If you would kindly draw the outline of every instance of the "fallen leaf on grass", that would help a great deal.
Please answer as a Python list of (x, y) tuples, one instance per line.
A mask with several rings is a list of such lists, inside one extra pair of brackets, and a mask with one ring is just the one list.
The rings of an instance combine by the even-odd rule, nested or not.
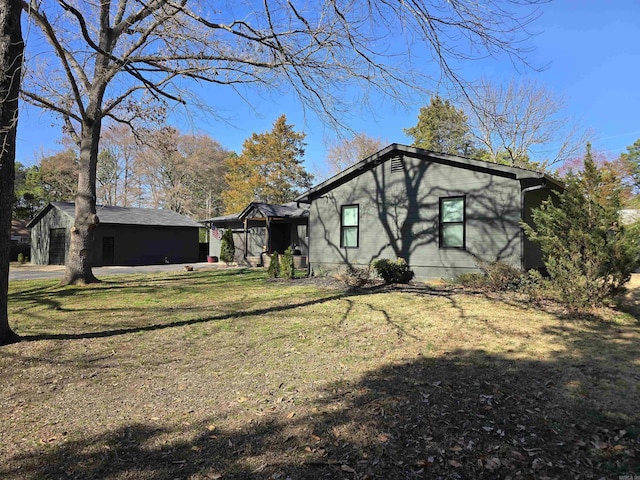
[(601, 441), (596, 437), (591, 443), (596, 449), (600, 450), (604, 450), (610, 448), (610, 446), (607, 442), (603, 442)]
[(342, 471), (350, 473), (356, 473), (356, 471), (351, 467), (347, 465), (342, 465), (341, 468)]
[(499, 458), (495, 457), (486, 460), (484, 466), (487, 469), (491, 471), (495, 470), (501, 466), (501, 462)]
[(291, 412), (287, 415), (287, 419), (291, 419), (295, 416), (295, 412)]
[(428, 456), (426, 460), (420, 460), (415, 463), (416, 468), (417, 467), (430, 467), (434, 464), (435, 460), (436, 459), (432, 456)]
[(448, 461), (449, 465), (450, 465), (455, 468), (462, 468), (462, 464), (459, 462), (455, 460), (450, 460)]
[(213, 431), (216, 430), (216, 426), (212, 424), (210, 425), (208, 425), (207, 428), (209, 431)]

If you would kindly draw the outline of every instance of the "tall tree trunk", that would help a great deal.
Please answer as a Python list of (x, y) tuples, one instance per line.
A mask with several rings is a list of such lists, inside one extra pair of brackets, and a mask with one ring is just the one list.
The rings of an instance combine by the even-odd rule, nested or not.
[(96, 213), (96, 172), (101, 123), (101, 116), (98, 109), (98, 113), (92, 117), (96, 120), (84, 120), (82, 127), (80, 145), (80, 155), (77, 193), (75, 199), (75, 214), (74, 225), (71, 230), (71, 239), (66, 264), (66, 269), (62, 284), (73, 284), (80, 285), (99, 282), (92, 272), (92, 265), (94, 252), (93, 245), (95, 230), (98, 226), (99, 219)]
[(21, 5), (18, 0), (0, 0), (0, 346), (19, 341), (20, 337), (10, 329), (8, 315), (8, 287), (10, 236), (12, 209), (14, 197), (15, 167), (15, 145), (18, 114), (18, 98), (21, 79), (21, 70), (24, 46), (20, 25)]

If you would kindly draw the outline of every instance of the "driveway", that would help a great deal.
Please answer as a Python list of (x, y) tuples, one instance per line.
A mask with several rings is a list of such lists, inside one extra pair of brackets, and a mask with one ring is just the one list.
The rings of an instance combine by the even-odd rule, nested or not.
[[(92, 269), (97, 278), (108, 275), (116, 275), (146, 273), (184, 271), (184, 267), (188, 265), (192, 266), (194, 270), (209, 269), (213, 269), (222, 267), (226, 268), (226, 264), (200, 262), (202, 263), (197, 263), (136, 266), (117, 266), (95, 267)], [(65, 267), (60, 265), (35, 265), (27, 264), (25, 265), (11, 265), (9, 273), (9, 281), (20, 280), (45, 279), (62, 279), (64, 275)]]

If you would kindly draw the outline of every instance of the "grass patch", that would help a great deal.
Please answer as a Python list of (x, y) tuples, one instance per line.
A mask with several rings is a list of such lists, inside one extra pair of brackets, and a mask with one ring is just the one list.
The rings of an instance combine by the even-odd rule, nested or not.
[(353, 291), (314, 284), (311, 280), (269, 281), (259, 270), (224, 270), (105, 278), (103, 283), (87, 287), (60, 287), (49, 281), (11, 282), (10, 316), (13, 327), (26, 341), (0, 349), (1, 478), (107, 478), (111, 479), (300, 478), (598, 478), (603, 475), (640, 473), (640, 408), (640, 333), (633, 290), (625, 302), (627, 314), (608, 309), (576, 317), (561, 310), (528, 305), (513, 295), (492, 296), (421, 287), (382, 287)]

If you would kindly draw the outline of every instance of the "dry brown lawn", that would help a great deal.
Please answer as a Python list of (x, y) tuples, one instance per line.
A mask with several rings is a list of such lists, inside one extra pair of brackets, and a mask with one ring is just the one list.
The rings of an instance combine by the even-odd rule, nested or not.
[(640, 279), (634, 279), (631, 291), (619, 308), (576, 314), (553, 305), (537, 305), (517, 295), (491, 295), (422, 286), (377, 287), (350, 292), (330, 283), (301, 279), (288, 282), (266, 280), (262, 272), (245, 270), (203, 271), (174, 274), (105, 278), (103, 283), (89, 287), (59, 287), (51, 282), (13, 282), (10, 295), (11, 323), (25, 341), (0, 349), (0, 478), (13, 479), (375, 479), (576, 478), (613, 479), (640, 474)]

